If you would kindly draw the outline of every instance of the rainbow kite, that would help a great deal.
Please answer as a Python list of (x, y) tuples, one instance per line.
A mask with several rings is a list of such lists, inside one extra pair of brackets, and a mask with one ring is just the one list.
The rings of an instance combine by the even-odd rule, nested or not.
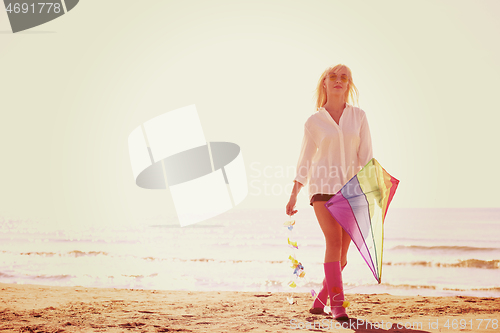
[(325, 205), (330, 213), (349, 235), (373, 273), (377, 281), (381, 283), (384, 220), (390, 203), (400, 182), (384, 170), (376, 159), (372, 158), (357, 174), (344, 185), (342, 189), (333, 196)]

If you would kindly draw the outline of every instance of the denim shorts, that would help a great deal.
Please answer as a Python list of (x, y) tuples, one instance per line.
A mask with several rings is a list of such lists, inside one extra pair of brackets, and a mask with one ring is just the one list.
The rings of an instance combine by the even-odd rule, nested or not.
[(333, 197), (335, 195), (333, 194), (323, 194), (319, 193), (321, 194), (314, 194), (311, 199), (310, 204), (312, 206), (313, 206), (313, 202), (318, 201), (327, 201)]

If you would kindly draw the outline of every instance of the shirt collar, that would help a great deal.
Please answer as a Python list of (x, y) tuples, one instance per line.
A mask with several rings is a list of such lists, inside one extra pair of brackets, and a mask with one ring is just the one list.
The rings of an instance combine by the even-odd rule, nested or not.
[[(319, 107), (317, 110), (317, 111), (324, 112), (328, 113), (328, 111), (323, 107)], [(351, 107), (353, 107), (350, 104), (346, 103), (346, 105), (344, 109), (344, 111), (350, 108)]]

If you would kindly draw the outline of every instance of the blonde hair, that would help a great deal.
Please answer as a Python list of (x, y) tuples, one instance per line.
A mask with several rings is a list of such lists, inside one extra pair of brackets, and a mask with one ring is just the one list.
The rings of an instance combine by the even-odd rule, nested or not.
[(317, 98), (316, 107), (318, 108), (322, 107), (326, 104), (327, 100), (326, 88), (324, 85), (325, 80), (328, 74), (332, 72), (335, 73), (342, 69), (346, 69), (348, 73), (348, 88), (345, 93), (344, 98), (347, 103), (358, 105), (359, 93), (353, 81), (352, 77), (352, 73), (350, 69), (346, 66), (342, 64), (337, 65), (332, 67), (327, 68), (323, 73), (320, 78), (316, 90), (316, 94)]

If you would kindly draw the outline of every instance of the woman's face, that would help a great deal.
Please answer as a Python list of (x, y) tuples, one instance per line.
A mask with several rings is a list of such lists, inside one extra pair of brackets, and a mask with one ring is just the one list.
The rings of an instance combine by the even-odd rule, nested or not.
[(346, 68), (342, 68), (335, 72), (331, 71), (325, 78), (325, 84), (327, 95), (334, 95), (345, 96), (346, 91), (348, 91), (349, 85), (349, 74)]

